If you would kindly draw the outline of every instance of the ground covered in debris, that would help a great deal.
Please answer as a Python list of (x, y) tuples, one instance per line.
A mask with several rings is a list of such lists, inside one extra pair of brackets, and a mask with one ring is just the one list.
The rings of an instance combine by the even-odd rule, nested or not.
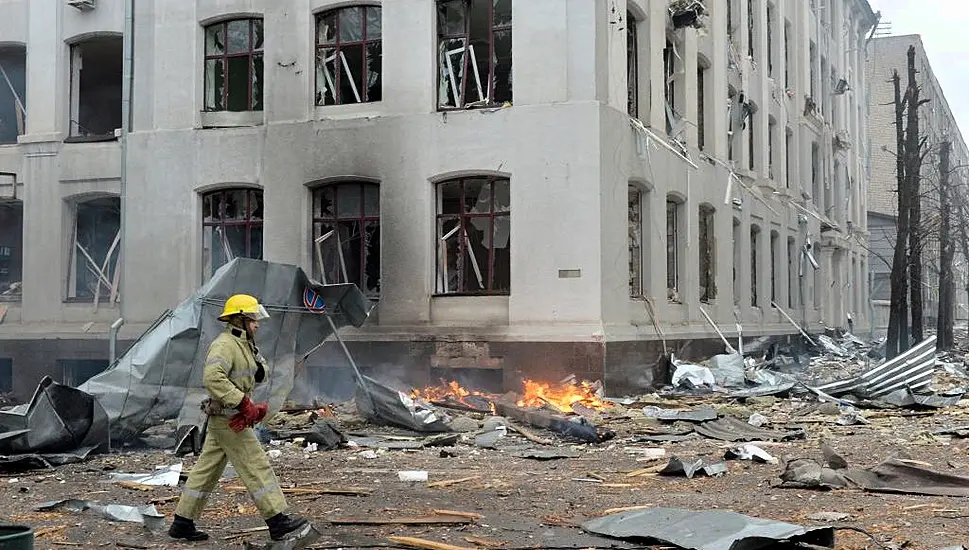
[[(869, 467), (891, 457), (913, 460), (940, 472), (969, 476), (969, 435), (964, 430), (941, 436), (937, 432), (969, 424), (969, 402), (938, 410), (890, 409), (865, 413), (867, 424), (841, 425), (842, 410), (795, 399), (685, 397), (672, 400), (653, 396), (600, 413), (596, 423), (617, 433), (615, 438), (599, 444), (577, 444), (545, 430), (531, 433), (553, 444), (537, 444), (509, 430), (493, 441), (475, 441), (474, 431), (462, 435), (454, 445), (420, 447), (421, 436), (390, 428), (376, 428), (335, 416), (351, 444), (332, 451), (309, 451), (290, 441), (275, 441), (266, 446), (294, 511), (313, 518), (324, 535), (312, 548), (395, 547), (392, 536), (414, 537), (470, 548), (631, 548), (639, 546), (585, 534), (577, 525), (621, 508), (641, 506), (728, 510), (802, 525), (849, 526), (863, 531), (838, 530), (836, 548), (941, 548), (969, 541), (969, 498), (873, 493), (853, 488), (829, 490), (778, 488), (786, 462), (800, 458), (822, 459), (822, 443), (856, 467)], [(56, 468), (5, 475), (0, 486), (0, 517), (35, 528), (37, 548), (94, 547), (165, 548), (173, 546), (163, 532), (153, 532), (136, 523), (110, 522), (94, 510), (37, 512), (43, 502), (73, 498), (108, 504), (143, 505), (151, 503), (170, 521), (180, 487), (111, 483), (109, 475), (116, 472), (144, 472), (181, 462), (188, 472), (195, 458), (178, 458), (166, 452), (123, 451)], [(718, 464), (733, 443), (695, 436), (684, 441), (658, 443), (654, 438), (684, 430), (684, 426), (648, 417), (642, 410), (650, 405), (693, 411), (711, 404), (720, 416), (748, 420), (755, 412), (764, 416), (769, 429), (803, 428), (806, 439), (755, 443), (762, 450), (779, 459), (779, 464), (726, 460), (727, 473), (714, 477), (658, 474), (673, 456)], [(228, 472), (199, 526), (211, 532), (212, 540), (195, 548), (240, 548), (246, 540), (263, 544), (268, 538), (264, 531), (247, 531), (264, 526), (239, 480)], [(427, 481), (401, 481), (401, 471), (427, 472)], [(536, 449), (562, 457), (533, 456)], [(466, 416), (481, 422), (488, 420), (479, 414)]]

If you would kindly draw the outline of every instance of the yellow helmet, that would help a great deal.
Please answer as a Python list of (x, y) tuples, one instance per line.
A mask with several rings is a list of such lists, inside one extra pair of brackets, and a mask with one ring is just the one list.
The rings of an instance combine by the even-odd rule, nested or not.
[(269, 318), (269, 314), (256, 298), (250, 295), (242, 294), (238, 294), (232, 296), (226, 300), (222, 314), (218, 318), (218, 320), (225, 322), (233, 315), (240, 314), (256, 321), (264, 320)]

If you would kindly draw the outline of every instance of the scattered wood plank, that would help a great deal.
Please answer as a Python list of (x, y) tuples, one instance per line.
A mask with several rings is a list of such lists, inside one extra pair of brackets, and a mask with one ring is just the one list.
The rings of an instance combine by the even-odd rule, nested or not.
[(460, 517), (467, 518), (473, 520), (480, 519), (484, 518), (484, 515), (476, 513), (450, 510), (442, 509), (437, 509), (433, 512), (438, 515)]
[(430, 488), (434, 488), (447, 487), (458, 484), (474, 480), (479, 479), (479, 476), (469, 476), (463, 478), (439, 481), (427, 483), (426, 486)]
[(554, 444), (552, 440), (539, 437), (530, 431), (522, 427), (510, 422), (507, 422), (507, 427), (522, 436), (526, 439), (537, 444), (542, 445), (550, 446)]
[(35, 538), (40, 538), (47, 535), (57, 532), (65, 530), (67, 527), (67, 525), (62, 525), (60, 526), (50, 527), (37, 530), (34, 534)]
[(646, 468), (638, 469), (627, 473), (625, 477), (641, 477), (655, 475), (659, 472), (666, 468), (667, 464), (663, 463)]
[(262, 526), (260, 527), (250, 528), (241, 530), (234, 534), (222, 538), (227, 541), (246, 537), (259, 532), (268, 531), (268, 526)]
[(180, 495), (169, 495), (169, 496), (154, 498), (149, 501), (149, 504), (153, 504), (158, 505), (172, 502), (177, 501), (180, 497)]
[(469, 543), (486, 548), (500, 548), (506, 544), (506, 542), (483, 538), (484, 537), (468, 536), (463, 539)]
[(639, 505), (635, 506), (630, 506), (613, 508), (607, 509), (596, 515), (602, 516), (609, 515), (622, 512), (629, 511), (639, 510), (652, 508), (652, 505)]
[(392, 536), (388, 538), (391, 542), (408, 547), (426, 550), (475, 550), (474, 548), (468, 547), (458, 546), (412, 537)]
[(116, 542), (116, 546), (120, 548), (124, 548), (138, 550), (147, 550), (150, 548), (147, 546), (130, 543), (122, 542), (118, 541), (120, 542)]
[(332, 525), (424, 525), (447, 524), (468, 524), (472, 523), (472, 519), (465, 517), (452, 515), (438, 515), (415, 517), (401, 517), (397, 518), (375, 517), (352, 517), (334, 518), (326, 521)]
[(153, 491), (155, 487), (150, 485), (129, 481), (118, 481), (117, 485), (124, 488), (133, 490), (149, 492)]
[[(360, 488), (317, 488), (292, 487), (281, 489), (284, 494), (299, 495), (333, 495), (356, 496), (370, 496), (372, 491)], [(228, 486), (224, 489), (231, 492), (248, 492), (244, 486)]]
[(71, 542), (63, 541), (51, 541), (51, 543), (49, 544), (60, 546), (64, 546), (79, 547), (84, 546), (80, 543)]

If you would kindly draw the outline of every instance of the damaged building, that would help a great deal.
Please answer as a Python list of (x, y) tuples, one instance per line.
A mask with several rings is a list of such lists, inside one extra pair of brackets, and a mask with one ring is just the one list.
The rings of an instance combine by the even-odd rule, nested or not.
[[(348, 344), (362, 368), (417, 383), (442, 377), (468, 380), (488, 391), (519, 385), (522, 377), (602, 379), (610, 393), (648, 386), (665, 370), (652, 368), (666, 350), (685, 356), (722, 351), (715, 324), (727, 339), (830, 328), (867, 327), (866, 187), (866, 37), (875, 20), (866, 0), (595, 1), (451, 0), (336, 1), (248, 0), (199, 1), (177, 8), (157, 0), (10, 0), (0, 7), (0, 45), (5, 76), (0, 94), (0, 166), (0, 255), (0, 302), (0, 384), (25, 399), (44, 375), (76, 385), (110, 363), (109, 337), (117, 331), (119, 352), (234, 257), (247, 257), (297, 265), (323, 282), (352, 282), (379, 305), (365, 326), (345, 332)], [(306, 359), (307, 391), (347, 396), (355, 382), (338, 348), (326, 346)]]
[[(866, 69), (871, 86), (870, 118), (871, 156), (868, 221), (870, 246), (870, 267), (873, 326), (876, 335), (884, 335), (888, 328), (891, 293), (890, 272), (897, 231), (898, 195), (895, 153), (897, 149), (892, 72), (899, 71), (903, 93), (907, 82), (907, 53), (910, 47), (915, 48), (915, 61), (921, 101), (928, 100), (920, 109), (920, 133), (925, 139), (923, 160), (920, 172), (921, 184), (920, 202), (922, 223), (923, 295), (925, 326), (935, 327), (939, 303), (939, 276), (940, 154), (943, 142), (951, 142), (949, 163), (951, 167), (950, 181), (953, 188), (965, 188), (967, 179), (964, 167), (969, 164), (969, 150), (929, 61), (920, 35), (874, 37), (869, 45), (869, 56)], [(953, 274), (956, 289), (954, 319), (964, 321), (969, 317), (966, 290), (969, 272), (961, 242), (961, 231), (955, 231), (956, 244), (954, 249)], [(955, 219), (952, 224), (960, 227), (962, 219)], [(955, 191), (955, 197), (964, 196), (965, 191)]]

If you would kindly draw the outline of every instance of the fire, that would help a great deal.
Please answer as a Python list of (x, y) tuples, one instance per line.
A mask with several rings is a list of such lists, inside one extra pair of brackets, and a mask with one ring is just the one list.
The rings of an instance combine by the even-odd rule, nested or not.
[[(463, 387), (456, 381), (447, 382), (442, 379), (440, 385), (419, 389), (413, 389), (410, 397), (430, 402), (456, 402), (478, 410), (489, 410), (494, 411), (493, 401), (497, 399), (497, 396), (467, 389)], [(473, 396), (480, 399), (468, 399)]]
[(521, 407), (541, 407), (549, 405), (564, 412), (573, 412), (573, 405), (577, 403), (592, 409), (603, 410), (612, 406), (597, 396), (595, 385), (584, 380), (578, 384), (572, 383), (554, 385), (525, 379), (524, 384), (524, 390), (523, 397), (516, 404)]

